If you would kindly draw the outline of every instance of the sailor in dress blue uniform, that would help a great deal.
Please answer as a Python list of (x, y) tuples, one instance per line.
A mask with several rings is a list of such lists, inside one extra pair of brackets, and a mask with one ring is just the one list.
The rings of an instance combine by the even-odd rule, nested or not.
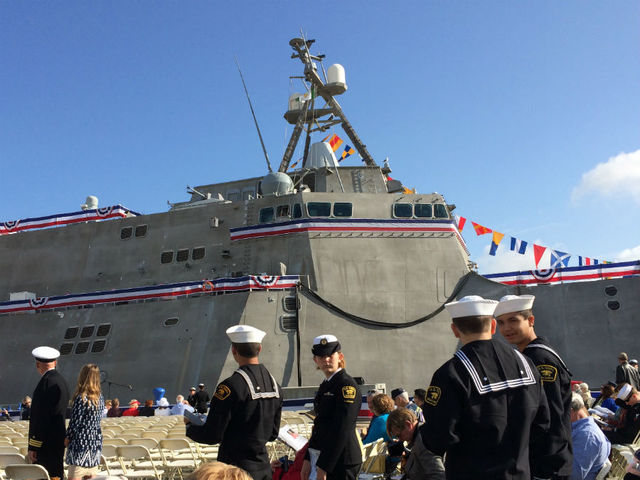
[(470, 296), (445, 305), (453, 320), (451, 327), (455, 336), (460, 339), (462, 346), (455, 355), (435, 372), (428, 388), (424, 408), (425, 423), (420, 430), (422, 440), (426, 448), (437, 456), (445, 456), (445, 474), (447, 479), (500, 480), (530, 480), (529, 449), (530, 438), (537, 438), (546, 432), (549, 422), (549, 414), (539, 375), (532, 363), (525, 356), (502, 342), (492, 339), (496, 326), (493, 312), (498, 302), (477, 296)]
[(29, 425), (28, 456), (31, 462), (41, 465), (47, 470), (51, 479), (62, 479), (64, 475), (63, 455), (65, 447), (64, 443), (66, 431), (65, 426), (65, 417), (69, 401), (69, 393), (67, 384), (63, 376), (55, 369), (60, 352), (52, 347), (41, 346), (34, 349), (32, 354), (36, 362), (36, 368), (42, 376), (32, 395), (32, 402)]
[(572, 436), (570, 412), (571, 397), (571, 374), (560, 356), (545, 338), (538, 337), (534, 330), (535, 319), (532, 313), (532, 309), (535, 297), (531, 295), (507, 295), (502, 298), (494, 313), (500, 332), (506, 340), (533, 361), (541, 377), (550, 412), (550, 426), (548, 434), (537, 442), (531, 445), (532, 475), (538, 478), (568, 479), (572, 474), (573, 457), (571, 440)]
[(322, 335), (315, 338), (312, 350), (317, 367), (324, 372), (326, 378), (319, 387), (314, 400), (314, 409), (316, 414), (308, 451), (301, 474), (302, 480), (307, 480), (312, 471), (313, 462), (317, 480), (350, 480), (356, 478), (362, 462), (362, 454), (356, 431), (356, 421), (361, 407), (362, 397), (359, 386), (344, 368), (345, 364), (340, 344), (334, 335)]
[(272, 472), (266, 447), (266, 443), (277, 438), (280, 427), (282, 400), (281, 388), (265, 366), (259, 363), (258, 357), (265, 332), (247, 325), (239, 325), (229, 328), (226, 332), (232, 343), (232, 355), (240, 367), (230, 377), (222, 381), (217, 387), (211, 402), (205, 425), (200, 426), (188, 424), (186, 430), (187, 436), (197, 442), (214, 445), (220, 443), (218, 461), (237, 466), (247, 471), (254, 480), (268, 480), (272, 478)]

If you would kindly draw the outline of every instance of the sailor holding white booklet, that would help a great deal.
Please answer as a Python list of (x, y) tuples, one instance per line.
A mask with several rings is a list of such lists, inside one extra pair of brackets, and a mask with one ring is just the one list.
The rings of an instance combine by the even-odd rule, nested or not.
[(309, 441), (308, 456), (305, 460), (301, 473), (302, 480), (320, 480), (331, 479), (350, 480), (356, 478), (362, 462), (362, 454), (356, 434), (356, 423), (362, 400), (359, 387), (353, 378), (344, 370), (345, 362), (338, 339), (332, 335), (322, 335), (315, 338), (312, 350), (314, 361), (326, 378), (319, 387), (314, 402), (316, 416), (311, 437)]

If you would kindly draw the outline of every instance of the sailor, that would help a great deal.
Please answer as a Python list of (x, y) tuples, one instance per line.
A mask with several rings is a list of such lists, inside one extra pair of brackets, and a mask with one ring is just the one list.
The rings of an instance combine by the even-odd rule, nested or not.
[(533, 361), (541, 377), (550, 412), (550, 426), (548, 435), (531, 445), (532, 475), (536, 477), (560, 479), (569, 478), (572, 472), (573, 458), (571, 439), (571, 412), (570, 407), (572, 398), (571, 385), (571, 373), (557, 352), (545, 338), (537, 336), (534, 330), (535, 319), (532, 310), (535, 297), (531, 295), (508, 295), (501, 298), (494, 315), (497, 320), (499, 331), (506, 340)]
[(32, 353), (36, 363), (36, 368), (42, 376), (33, 393), (29, 426), (28, 457), (31, 462), (41, 465), (47, 470), (51, 479), (63, 479), (64, 473), (63, 456), (64, 452), (65, 426), (65, 416), (69, 401), (69, 393), (66, 381), (60, 373), (55, 369), (60, 352), (52, 347), (42, 346), (34, 349)]
[(308, 451), (301, 473), (302, 480), (307, 480), (315, 471), (317, 480), (333, 479), (337, 480), (356, 479), (362, 462), (362, 455), (356, 432), (356, 422), (361, 406), (362, 398), (358, 384), (345, 370), (345, 360), (338, 339), (333, 335), (320, 335), (314, 339), (312, 351), (317, 368), (323, 372), (326, 378), (321, 384), (315, 396), (314, 409), (316, 414)]
[(210, 399), (209, 393), (205, 389), (204, 383), (200, 383), (198, 386), (199, 389), (197, 393), (195, 393), (195, 409), (198, 413), (205, 414), (207, 411), (207, 407), (209, 403)]
[(220, 443), (218, 461), (241, 467), (249, 473), (254, 480), (272, 479), (271, 469), (265, 444), (276, 439), (280, 428), (282, 401), (281, 388), (265, 366), (259, 363), (258, 356), (262, 348), (261, 342), (266, 333), (256, 328), (246, 325), (237, 325), (225, 330), (232, 343), (231, 352), (239, 367), (230, 377), (222, 381), (217, 387), (211, 402), (208, 416), (203, 426), (188, 424), (186, 430), (187, 436), (197, 442), (214, 445)]
[(194, 386), (190, 387), (189, 394), (187, 398), (189, 405), (195, 409), (196, 403), (196, 389)]
[(469, 296), (445, 305), (453, 320), (451, 329), (462, 345), (455, 355), (435, 372), (427, 391), (424, 409), (425, 423), (420, 430), (422, 440), (426, 448), (437, 456), (445, 456), (446, 479), (461, 479), (514, 480), (530, 478), (529, 452), (530, 439), (545, 434), (549, 424), (548, 409), (537, 370), (525, 356), (502, 342), (492, 339), (496, 326), (493, 313), (498, 302), (477, 296)]

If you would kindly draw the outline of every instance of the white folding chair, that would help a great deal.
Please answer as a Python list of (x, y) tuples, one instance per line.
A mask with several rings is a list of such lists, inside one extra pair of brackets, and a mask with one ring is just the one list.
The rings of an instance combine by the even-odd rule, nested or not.
[(22, 464), (27, 464), (25, 457), (19, 453), (0, 453), (0, 469), (4, 469), (7, 465)]
[(153, 477), (160, 480), (164, 474), (164, 470), (158, 469), (149, 452), (145, 447), (137, 445), (116, 446), (116, 451), (124, 474), (128, 479), (135, 478), (148, 478)]
[(0, 445), (0, 454), (19, 453), (20, 451), (19, 447), (14, 445)]
[(50, 480), (49, 474), (45, 468), (40, 465), (34, 464), (17, 464), (13, 465), (9, 465), (5, 467), (5, 478), (8, 480)]
[(611, 469), (612, 463), (607, 459), (603, 466), (600, 470), (595, 478), (595, 480), (604, 480)]
[(163, 462), (163, 467), (167, 469), (169, 476), (173, 479), (177, 473), (180, 480), (183, 480), (183, 473), (195, 470), (198, 466), (199, 462), (189, 442), (185, 439), (165, 439), (160, 441), (160, 450)]

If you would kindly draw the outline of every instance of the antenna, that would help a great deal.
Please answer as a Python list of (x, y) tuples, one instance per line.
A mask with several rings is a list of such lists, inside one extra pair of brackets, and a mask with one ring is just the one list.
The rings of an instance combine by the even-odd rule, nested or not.
[(241, 79), (251, 111), (257, 131), (267, 164), (269, 172), (272, 172), (272, 168), (269, 159), (263, 140), (259, 126), (256, 117), (245, 82), (238, 62), (237, 57), (233, 56), (238, 69)]

